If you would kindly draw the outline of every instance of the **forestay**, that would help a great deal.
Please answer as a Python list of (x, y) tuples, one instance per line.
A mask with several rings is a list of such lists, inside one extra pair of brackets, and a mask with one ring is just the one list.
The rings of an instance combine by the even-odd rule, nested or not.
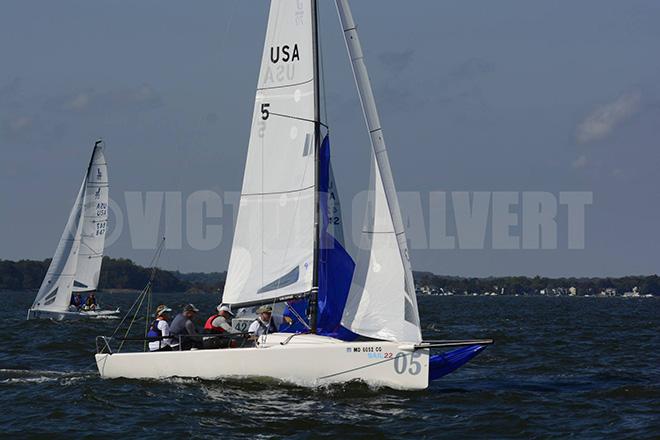
[(356, 27), (347, 0), (336, 0), (337, 7), (370, 137), (372, 149), (372, 167), (369, 202), (361, 239), (361, 250), (357, 260), (356, 272), (342, 320), (344, 326), (359, 334), (379, 339), (417, 342), (422, 340), (413, 280), (404, 229), (384, 138)]
[(312, 0), (272, 0), (255, 102), (251, 132), (236, 227), (223, 299), (227, 303), (258, 302), (308, 292), (312, 287), (314, 266), (316, 153), (315, 128), (315, 93)]
[(97, 289), (104, 250), (105, 237), (107, 225), (108, 209), (108, 185), (107, 164), (101, 147), (96, 145), (94, 151), (87, 175), (83, 209), (84, 215), (81, 223), (82, 227), (81, 231), (80, 248), (78, 255), (76, 274), (73, 285), (73, 292), (93, 291)]

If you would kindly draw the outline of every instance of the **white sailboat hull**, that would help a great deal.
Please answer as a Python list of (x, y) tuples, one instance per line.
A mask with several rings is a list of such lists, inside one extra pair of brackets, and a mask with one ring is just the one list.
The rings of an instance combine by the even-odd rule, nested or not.
[(358, 342), (348, 342), (317, 335), (296, 335), (276, 333), (261, 339), (257, 347), (184, 351), (96, 354), (96, 362), (102, 378), (158, 379), (172, 377), (192, 377), (210, 380), (226, 378), (262, 377), (276, 379), (303, 386), (313, 387), (358, 380), (372, 385), (385, 386), (397, 389), (424, 389), (428, 387), (429, 377), (429, 349), (413, 349), (413, 344), (406, 344), (380, 341)]
[(96, 318), (103, 318), (114, 317), (120, 313), (120, 309), (112, 310), (76, 311), (54, 311), (48, 310), (28, 309), (27, 319), (51, 319), (57, 321), (77, 319)]

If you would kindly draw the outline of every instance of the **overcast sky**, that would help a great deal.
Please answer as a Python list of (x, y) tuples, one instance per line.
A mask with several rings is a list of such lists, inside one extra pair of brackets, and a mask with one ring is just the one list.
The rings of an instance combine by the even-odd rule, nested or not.
[[(556, 250), (494, 250), (487, 236), (484, 250), (412, 250), (413, 268), (443, 274), (476, 276), (505, 275), (593, 276), (658, 273), (660, 234), (660, 2), (599, 0), (544, 2), (516, 1), (352, 1), (380, 111), (397, 187), (399, 191), (418, 192), (426, 213), (430, 191), (544, 191), (559, 197), (561, 191), (592, 191), (594, 204), (586, 207), (584, 250), (567, 249), (567, 214), (561, 206), (557, 214), (558, 237)], [(5, 0), (0, 17), (0, 259), (45, 259), (53, 254), (87, 164), (94, 139), (101, 136), (106, 140), (112, 198), (125, 210), (125, 191), (181, 191), (183, 200), (197, 190), (240, 191), (268, 6), (268, 1), (43, 1)], [(333, 2), (321, 0), (322, 37), (328, 114), (338, 186), (349, 218), (352, 197), (366, 187), (368, 171), (368, 142)], [(210, 250), (193, 249), (184, 238), (182, 248), (168, 250), (162, 260), (164, 267), (186, 271), (226, 270), (231, 242), (231, 209), (226, 205), (222, 245)], [(118, 240), (108, 247), (107, 254), (146, 264), (154, 251), (133, 249), (127, 224)], [(438, 225), (424, 215), (426, 231)], [(455, 227), (449, 219), (448, 233), (455, 236)]]

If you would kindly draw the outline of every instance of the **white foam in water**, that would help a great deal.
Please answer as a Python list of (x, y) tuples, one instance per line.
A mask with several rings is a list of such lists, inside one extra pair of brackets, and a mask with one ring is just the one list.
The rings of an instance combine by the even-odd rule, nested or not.
[(4, 377), (0, 380), (0, 384), (31, 383), (41, 383), (59, 381), (64, 385), (68, 385), (75, 382), (82, 380), (85, 376), (89, 376), (89, 374), (72, 373), (59, 371), (37, 370), (7, 369), (0, 369), (0, 377)]

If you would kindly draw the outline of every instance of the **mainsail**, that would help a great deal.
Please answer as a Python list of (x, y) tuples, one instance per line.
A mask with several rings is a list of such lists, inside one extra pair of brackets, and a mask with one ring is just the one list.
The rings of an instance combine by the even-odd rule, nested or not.
[(255, 101), (253, 119), (235, 232), (223, 298), (224, 302), (243, 305), (303, 294), (312, 290), (315, 270), (316, 210), (316, 104), (316, 88), (313, 29), (313, 9), (311, 0), (272, 0)]
[(370, 198), (362, 234), (360, 254), (357, 259), (356, 272), (342, 320), (344, 326), (361, 335), (387, 340), (421, 342), (421, 333), (413, 279), (403, 224), (382, 130), (357, 31), (347, 0), (335, 0), (342, 27), (372, 146), (372, 169), (370, 187)]
[(80, 244), (80, 249), (78, 256), (76, 275), (73, 286), (73, 292), (93, 291), (97, 289), (104, 250), (108, 213), (108, 184), (107, 165), (101, 146), (96, 145), (94, 151), (87, 175), (86, 183)]
[[(94, 290), (97, 286), (103, 250), (107, 213), (108, 184), (107, 179), (107, 167), (100, 142), (96, 142), (91, 160), (65, 227), (52, 260), (31, 309), (35, 310), (66, 311), (70, 303), (72, 291)], [(96, 194), (99, 194), (98, 204), (90, 205)], [(91, 209), (100, 206), (103, 202), (107, 207), (102, 210)], [(80, 288), (84, 284), (87, 288)]]

